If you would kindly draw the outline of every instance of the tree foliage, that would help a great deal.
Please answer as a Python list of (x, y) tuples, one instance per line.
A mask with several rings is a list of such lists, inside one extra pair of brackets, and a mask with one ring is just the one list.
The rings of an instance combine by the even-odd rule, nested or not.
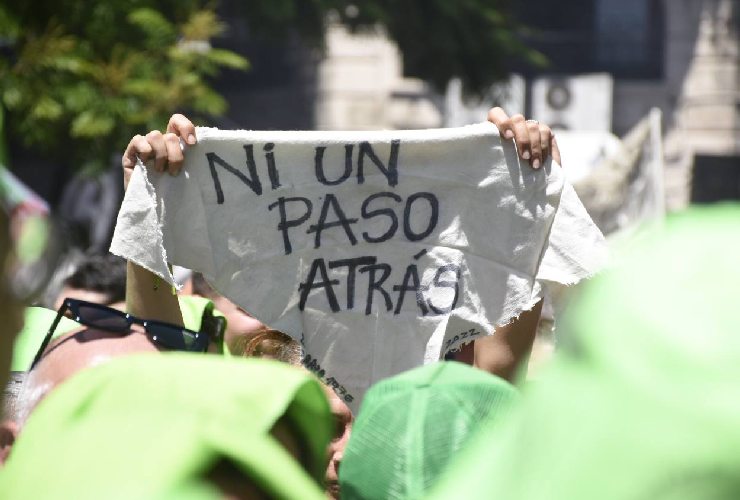
[(484, 95), (492, 84), (508, 76), (508, 67), (514, 60), (540, 66), (545, 64), (544, 56), (524, 44), (521, 36), (528, 30), (518, 22), (514, 14), (514, 0), (250, 0), (236, 3), (241, 7), (241, 16), (253, 32), (266, 36), (283, 37), (287, 29), (295, 30), (306, 40), (319, 46), (323, 40), (324, 24), (328, 13), (353, 30), (360, 31), (380, 25), (398, 46), (403, 57), (404, 72), (409, 76), (420, 78), (431, 83), (439, 90), (444, 90), (452, 77), (462, 78), (466, 93)]
[[(225, 111), (226, 103), (210, 84), (222, 68), (247, 69), (248, 61), (234, 52), (212, 47), (210, 41), (226, 29), (213, 4), (199, 0), (35, 0), (31, 2), (0, 0), (0, 103), (8, 112), (8, 131), (31, 148), (49, 156), (60, 155), (79, 166), (96, 169), (110, 163), (111, 154), (120, 152), (131, 136), (143, 130), (162, 127), (173, 110), (186, 108), (195, 114), (219, 115)], [(326, 20), (333, 17), (356, 31), (381, 24), (403, 54), (405, 73), (429, 81), (442, 90), (452, 77), (461, 77), (468, 92), (482, 93), (495, 81), (506, 76), (507, 61), (516, 58), (537, 62), (541, 57), (518, 41), (518, 27), (510, 12), (510, 0), (221, 0), (239, 14), (230, 23), (244, 23), (253, 37), (280, 37), (296, 32), (306, 44), (321, 48)]]
[(466, 94), (485, 94), (493, 83), (509, 75), (507, 67), (515, 58), (539, 66), (545, 64), (544, 56), (522, 44), (519, 34), (526, 30), (517, 24), (511, 11), (511, 2), (507, 0), (377, 0), (368, 3), (362, 8), (343, 10), (345, 22), (360, 27), (375, 23), (385, 26), (390, 36), (398, 45), (403, 57), (404, 70), (407, 74), (430, 82), (438, 89), (444, 89), (452, 77), (461, 77)]
[(222, 67), (246, 69), (249, 63), (236, 53), (211, 47), (210, 40), (225, 29), (212, 7), (193, 1), (166, 2), (149, 0), (108, 1), (50, 0), (0, 5), (0, 31), (4, 36), (4, 53), (0, 60), (0, 97), (2, 104), (8, 111), (8, 130), (28, 147), (47, 155), (59, 155), (81, 167), (96, 169), (109, 165), (112, 154), (120, 151), (135, 133), (153, 128), (161, 128), (173, 110), (186, 106), (196, 111), (218, 114), (226, 110), (226, 102), (213, 89), (209, 81)]

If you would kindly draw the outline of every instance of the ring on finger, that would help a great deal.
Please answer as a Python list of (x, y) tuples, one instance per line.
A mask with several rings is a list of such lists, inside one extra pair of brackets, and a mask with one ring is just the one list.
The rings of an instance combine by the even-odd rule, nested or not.
[(527, 123), (538, 124), (540, 123), (536, 120), (532, 119), (528, 119), (524, 122)]

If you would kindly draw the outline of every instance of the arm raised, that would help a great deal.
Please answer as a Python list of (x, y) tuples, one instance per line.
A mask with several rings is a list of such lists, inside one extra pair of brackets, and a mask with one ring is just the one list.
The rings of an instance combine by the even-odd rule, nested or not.
[[(170, 119), (165, 133), (155, 130), (150, 132), (144, 136), (138, 135), (131, 139), (122, 158), (122, 164), (124, 175), (124, 191), (127, 187), (129, 180), (136, 164), (137, 158), (152, 165), (155, 171), (178, 175), (182, 167), (185, 153), (181, 146), (181, 139), (188, 145), (196, 144), (195, 128), (192, 122), (183, 115), (175, 114)], [(127, 268), (126, 305), (129, 313), (142, 318), (163, 321), (179, 325), (184, 325), (176, 294), (170, 286), (153, 273), (129, 261)]]

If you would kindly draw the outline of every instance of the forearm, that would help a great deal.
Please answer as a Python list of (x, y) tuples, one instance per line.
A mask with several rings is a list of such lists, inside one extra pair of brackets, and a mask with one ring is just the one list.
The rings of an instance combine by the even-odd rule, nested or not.
[(542, 307), (542, 301), (539, 301), (531, 310), (523, 312), (516, 320), (505, 326), (496, 328), (494, 335), (474, 340), (474, 366), (513, 382), (522, 370), (526, 370), (526, 366), (536, 334)]
[(151, 272), (129, 261), (127, 268), (126, 299), (127, 311), (131, 314), (140, 318), (167, 322), (183, 326), (183, 320), (177, 296), (169, 284)]
[[(193, 145), (197, 142), (193, 123), (183, 115), (175, 114), (169, 120), (166, 134), (154, 129), (145, 136), (137, 135), (131, 139), (122, 157), (122, 164), (124, 176), (124, 191), (139, 159), (143, 162), (149, 160), (153, 161), (153, 168), (159, 172), (166, 172), (173, 176), (178, 174), (183, 166), (184, 152), (181, 146), (181, 139), (188, 145)], [(127, 269), (126, 300), (128, 312), (140, 318), (163, 321), (179, 325), (184, 325), (177, 297), (171, 286), (149, 271), (129, 262)]]

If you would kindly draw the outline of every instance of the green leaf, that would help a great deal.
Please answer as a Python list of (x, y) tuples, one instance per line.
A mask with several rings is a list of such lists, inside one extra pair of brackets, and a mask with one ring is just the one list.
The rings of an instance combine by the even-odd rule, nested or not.
[(54, 120), (60, 117), (63, 112), (63, 106), (55, 100), (48, 96), (43, 96), (37, 101), (36, 105), (32, 107), (31, 114), (32, 117), (44, 120)]
[(139, 8), (130, 12), (127, 17), (128, 22), (137, 27), (155, 44), (165, 44), (175, 40), (177, 35), (175, 28), (161, 13), (154, 9), (150, 8)]
[(187, 21), (181, 25), (180, 30), (184, 38), (188, 40), (208, 40), (213, 37), (222, 34), (226, 29), (226, 24), (221, 22), (214, 11), (209, 9), (193, 12)]
[(3, 93), (3, 101), (6, 106), (10, 109), (16, 108), (22, 104), (23, 98), (23, 94), (15, 85), (6, 89)]
[(159, 95), (166, 91), (166, 84), (160, 81), (144, 78), (135, 78), (137, 79), (132, 79), (125, 82), (122, 89), (124, 93), (134, 96), (147, 97)]
[(112, 117), (98, 114), (91, 110), (86, 110), (81, 113), (73, 120), (71, 128), (71, 135), (74, 137), (98, 137), (106, 135), (113, 129), (115, 122)]
[(77, 56), (63, 55), (54, 57), (52, 61), (50, 61), (49, 66), (60, 71), (64, 71), (81, 76), (93, 74), (94, 66), (89, 61)]
[(235, 52), (223, 49), (211, 49), (206, 54), (206, 58), (210, 61), (215, 63), (220, 66), (241, 70), (247, 70), (249, 67), (249, 61)]
[(22, 28), (18, 21), (8, 10), (6, 6), (0, 6), (0, 33), (2, 33), (4, 38), (8, 40), (14, 40), (22, 35)]
[(96, 88), (84, 81), (80, 81), (66, 88), (63, 94), (64, 102), (65, 107), (74, 112), (77, 113), (89, 108), (100, 98)]
[(194, 101), (190, 103), (193, 109), (199, 112), (215, 115), (219, 115), (224, 113), (228, 107), (226, 101), (220, 95), (213, 91), (204, 89), (202, 93)]

